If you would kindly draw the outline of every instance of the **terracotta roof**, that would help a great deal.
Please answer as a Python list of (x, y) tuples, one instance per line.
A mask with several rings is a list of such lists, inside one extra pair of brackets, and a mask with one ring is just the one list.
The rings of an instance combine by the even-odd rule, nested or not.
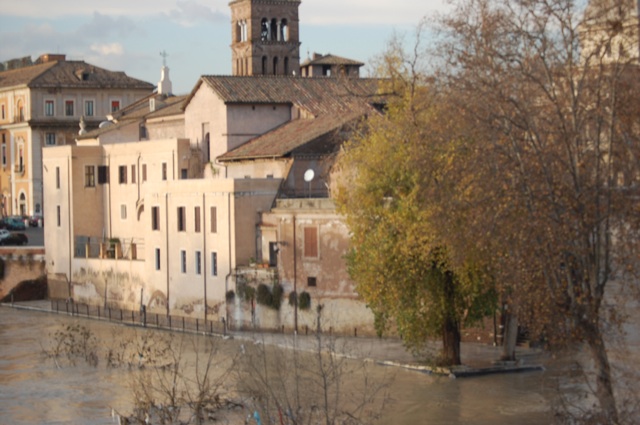
[(87, 63), (83, 61), (53, 61), (12, 70), (0, 72), (0, 88), (24, 85), (33, 88), (48, 88), (52, 87), (75, 88), (107, 88), (140, 89), (152, 90), (155, 85), (128, 76), (123, 72), (110, 71)]
[(266, 104), (293, 104), (307, 111), (316, 116), (326, 113), (342, 113), (349, 112), (366, 104), (376, 101), (378, 90), (379, 79), (343, 78), (307, 78), (287, 76), (202, 76), (200, 80), (185, 103), (185, 107), (203, 82), (213, 89), (225, 103)]
[[(156, 116), (162, 116), (182, 113), (181, 108), (183, 102), (187, 96), (164, 96), (153, 93), (127, 106), (112, 114), (114, 120), (118, 121), (125, 120), (149, 118)], [(155, 98), (156, 102), (156, 111), (150, 111), (150, 101)]]
[[(146, 119), (156, 118), (164, 116), (183, 114), (182, 105), (187, 96), (172, 96), (164, 98), (160, 101), (165, 104), (159, 109), (151, 112), (149, 102), (151, 98), (161, 96), (155, 94), (145, 97), (115, 113), (113, 118), (118, 121), (112, 124), (87, 132), (86, 134), (77, 136), (77, 140), (90, 139), (95, 138), (103, 134), (123, 127), (130, 124), (136, 120), (143, 122)], [(158, 107), (162, 106), (158, 104)]]
[[(283, 157), (308, 143), (316, 141), (321, 138), (332, 134), (346, 125), (359, 119), (366, 113), (363, 109), (346, 115), (338, 114), (328, 114), (317, 118), (299, 119), (290, 121), (275, 129), (263, 135), (257, 137), (237, 148), (216, 158), (222, 162), (265, 158)], [(338, 140), (330, 137), (324, 140), (323, 152), (332, 151)]]
[(319, 65), (340, 65), (363, 66), (364, 63), (353, 60), (330, 54), (324, 55), (318, 55), (314, 54), (314, 59), (308, 59), (300, 66)]

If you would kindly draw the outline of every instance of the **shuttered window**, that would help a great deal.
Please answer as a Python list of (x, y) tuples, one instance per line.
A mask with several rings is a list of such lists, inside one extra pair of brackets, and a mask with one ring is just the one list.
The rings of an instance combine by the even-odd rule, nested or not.
[(315, 227), (304, 227), (304, 256), (309, 257), (318, 258), (318, 229)]

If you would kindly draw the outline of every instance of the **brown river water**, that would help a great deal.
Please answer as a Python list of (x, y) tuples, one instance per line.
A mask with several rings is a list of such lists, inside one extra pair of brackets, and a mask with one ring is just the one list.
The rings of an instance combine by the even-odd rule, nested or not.
[[(110, 369), (103, 366), (93, 367), (81, 364), (59, 368), (42, 354), (45, 343), (55, 331), (71, 323), (81, 323), (102, 339), (126, 338), (131, 332), (147, 331), (116, 324), (67, 316), (19, 310), (0, 306), (0, 424), (113, 424), (112, 407), (125, 413), (132, 408), (131, 392), (127, 384), (129, 371), (125, 368)], [(550, 403), (557, 395), (557, 375), (559, 368), (548, 364), (545, 372), (533, 372), (454, 379), (386, 366), (374, 366), (372, 379), (394, 376), (389, 393), (392, 399), (379, 424), (485, 424), (489, 425), (514, 424), (545, 424), (551, 422)], [(219, 351), (224, 355), (238, 349), (238, 340), (219, 341), (225, 346)]]

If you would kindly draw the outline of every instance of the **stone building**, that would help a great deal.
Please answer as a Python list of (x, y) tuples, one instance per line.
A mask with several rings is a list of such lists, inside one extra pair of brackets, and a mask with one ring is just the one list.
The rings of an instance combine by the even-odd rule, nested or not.
[(152, 93), (153, 85), (127, 76), (122, 72), (109, 71), (84, 62), (67, 60), (64, 54), (44, 54), (33, 63), (29, 58), (8, 62), (0, 74), (0, 177), (1, 215), (35, 215), (43, 213), (42, 151), (48, 147), (73, 144), (82, 118), (87, 129), (96, 128), (108, 115)]

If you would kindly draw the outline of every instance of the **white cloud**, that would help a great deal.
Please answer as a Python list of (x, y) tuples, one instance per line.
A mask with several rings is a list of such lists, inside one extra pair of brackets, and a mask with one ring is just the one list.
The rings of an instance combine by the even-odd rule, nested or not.
[(119, 56), (123, 55), (124, 51), (122, 44), (118, 43), (105, 43), (101, 44), (95, 43), (90, 46), (90, 50), (101, 55), (108, 56)]
[(229, 21), (229, 16), (218, 12), (214, 12), (210, 7), (200, 4), (194, 0), (177, 0), (176, 7), (166, 14), (170, 19), (184, 27), (190, 27), (201, 21), (209, 21), (213, 22), (220, 21)]
[[(111, 0), (107, 1), (101, 0), (85, 0), (73, 2), (69, 1), (55, 3), (50, 0), (25, 0), (21, 1), (11, 1), (3, 2), (1, 14), (5, 16), (17, 16), (33, 18), (39, 17), (56, 18), (63, 16), (91, 15), (95, 12), (105, 15), (150, 16), (161, 14), (168, 14), (175, 9), (181, 0)], [(188, 1), (209, 9), (228, 11), (228, 2), (224, 0), (190, 0)]]
[[(99, 0), (85, 0), (74, 2), (56, 2), (54, 7), (51, 0), (24, 0), (22, 1), (4, 1), (0, 13), (4, 16), (17, 16), (33, 18), (55, 18), (67, 16), (92, 15), (97, 12), (102, 15), (135, 17), (165, 15), (185, 26), (189, 26), (195, 21), (223, 19), (228, 19), (229, 13), (228, 0)], [(423, 17), (432, 11), (445, 9), (448, 0), (302, 0), (300, 8), (301, 22), (308, 25), (356, 24), (414, 25)]]
[(303, 0), (300, 7), (300, 22), (309, 25), (331, 25), (335, 24), (364, 25), (416, 25), (424, 17), (435, 11), (444, 11), (447, 7), (447, 0), (320, 0)]

